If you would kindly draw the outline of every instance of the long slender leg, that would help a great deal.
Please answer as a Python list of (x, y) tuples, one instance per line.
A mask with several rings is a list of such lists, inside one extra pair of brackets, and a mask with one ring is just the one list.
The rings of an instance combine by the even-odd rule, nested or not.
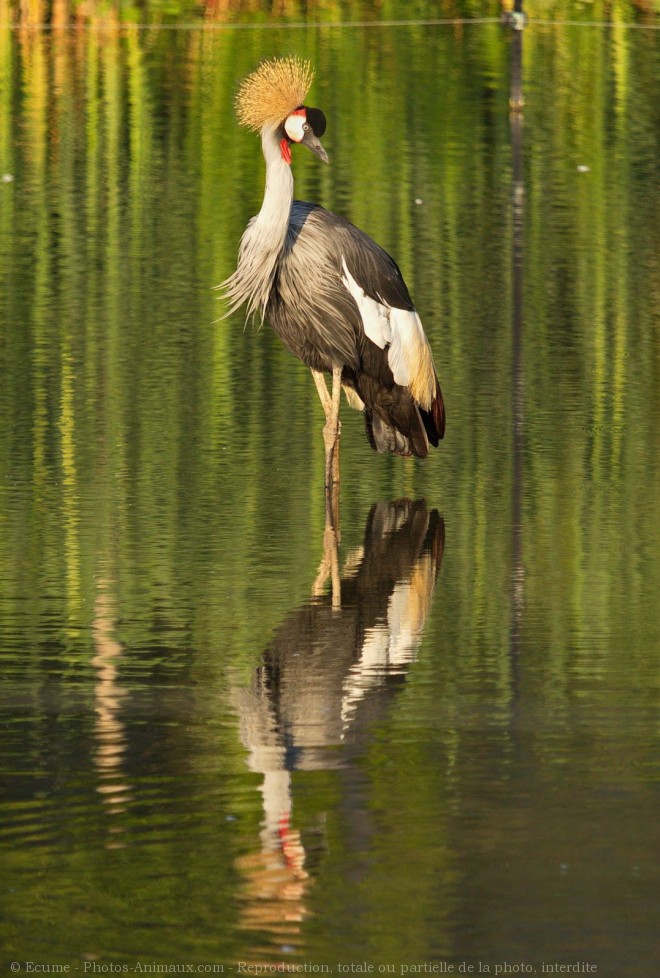
[(332, 397), (332, 411), (330, 423), (334, 438), (332, 460), (332, 481), (333, 485), (338, 485), (340, 480), (339, 465), (339, 450), (340, 428), (339, 415), (341, 395), (341, 389), (342, 367), (334, 367), (333, 372)]
[(328, 391), (324, 375), (321, 371), (311, 370), (325, 415), (326, 421), (323, 431), (325, 450), (325, 485), (327, 490), (339, 483), (339, 441), (340, 433), (339, 416), (342, 368), (334, 366), (332, 377), (332, 395)]
[(325, 376), (323, 372), (310, 368), (319, 395), (326, 419), (326, 421), (331, 408), (331, 398), (326, 385)]
[(326, 420), (323, 432), (325, 448), (325, 507), (324, 554), (313, 588), (313, 594), (317, 595), (321, 593), (328, 576), (331, 580), (332, 608), (341, 608), (341, 587), (338, 552), (339, 538), (339, 494), (335, 490), (339, 483), (339, 441), (340, 433), (339, 414), (341, 391), (341, 368), (333, 368), (332, 395), (328, 392), (324, 373), (312, 369), (312, 373), (323, 408)]
[(323, 540), (323, 556), (312, 589), (312, 596), (317, 597), (322, 596), (326, 582), (330, 577), (331, 589), (331, 602), (333, 608), (341, 608), (341, 580), (339, 566), (339, 533), (326, 509), (326, 522)]

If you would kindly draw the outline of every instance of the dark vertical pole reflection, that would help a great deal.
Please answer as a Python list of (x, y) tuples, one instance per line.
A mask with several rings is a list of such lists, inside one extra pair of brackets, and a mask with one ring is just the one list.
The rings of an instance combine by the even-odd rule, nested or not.
[(513, 419), (512, 446), (512, 554), (511, 591), (512, 609), (511, 632), (512, 677), (514, 697), (518, 694), (519, 660), (524, 599), (523, 538), (523, 446), (524, 424), (523, 373), (523, 300), (524, 218), (523, 131), (523, 112), (524, 102), (522, 77), (524, 20), (521, 0), (516, 0), (513, 16), (509, 22), (512, 29), (510, 79), (510, 129), (512, 153), (512, 415)]

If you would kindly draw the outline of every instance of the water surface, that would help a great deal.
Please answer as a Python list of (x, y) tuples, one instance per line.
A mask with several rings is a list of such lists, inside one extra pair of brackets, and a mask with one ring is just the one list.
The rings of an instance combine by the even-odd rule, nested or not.
[[(2, 336), (0, 343), (0, 559), (3, 959), (87, 965), (278, 963), (336, 967), (338, 963), (490, 965), (590, 962), (600, 976), (648, 978), (655, 970), (657, 894), (659, 362), (658, 337), (658, 54), (654, 31), (532, 26), (525, 33), (523, 169), (520, 179), (523, 317), (513, 323), (514, 198), (509, 99), (510, 35), (498, 25), (350, 30), (142, 31), (105, 21), (102, 30), (1, 32), (0, 241)], [(333, 583), (324, 535), (322, 414), (311, 379), (268, 331), (227, 319), (214, 286), (232, 270), (242, 228), (260, 204), (264, 172), (257, 139), (235, 127), (231, 101), (237, 82), (263, 55), (295, 52), (311, 57), (318, 69), (312, 100), (327, 112), (329, 168), (301, 151), (293, 162), (298, 195), (347, 215), (394, 254), (409, 284), (434, 349), (449, 414), (446, 442), (424, 463), (377, 456), (368, 448), (358, 414), (343, 411), (341, 541)]]

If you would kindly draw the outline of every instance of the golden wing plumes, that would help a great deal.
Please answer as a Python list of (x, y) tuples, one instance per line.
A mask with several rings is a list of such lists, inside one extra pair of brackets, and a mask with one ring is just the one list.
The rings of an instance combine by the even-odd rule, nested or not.
[(261, 63), (258, 68), (243, 80), (236, 96), (235, 106), (239, 123), (248, 128), (258, 131), (266, 124), (279, 125), (291, 112), (304, 103), (305, 98), (313, 80), (314, 72), (310, 63), (295, 57), (287, 57), (267, 60)]

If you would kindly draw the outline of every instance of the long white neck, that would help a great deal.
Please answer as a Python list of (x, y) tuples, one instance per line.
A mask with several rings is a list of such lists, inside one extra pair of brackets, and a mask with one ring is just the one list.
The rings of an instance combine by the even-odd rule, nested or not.
[(224, 284), (225, 292), (231, 303), (229, 313), (246, 303), (248, 316), (257, 311), (264, 316), (278, 259), (285, 242), (293, 197), (293, 177), (290, 165), (282, 159), (277, 127), (265, 127), (262, 131), (262, 147), (266, 165), (266, 185), (262, 206), (257, 216), (251, 220), (241, 240), (237, 270)]
[(261, 234), (266, 236), (269, 247), (282, 246), (288, 228), (294, 183), (290, 165), (285, 162), (282, 156), (278, 135), (278, 130), (271, 127), (265, 127), (261, 134), (263, 154), (266, 162), (266, 181), (264, 197), (261, 209), (256, 219)]

